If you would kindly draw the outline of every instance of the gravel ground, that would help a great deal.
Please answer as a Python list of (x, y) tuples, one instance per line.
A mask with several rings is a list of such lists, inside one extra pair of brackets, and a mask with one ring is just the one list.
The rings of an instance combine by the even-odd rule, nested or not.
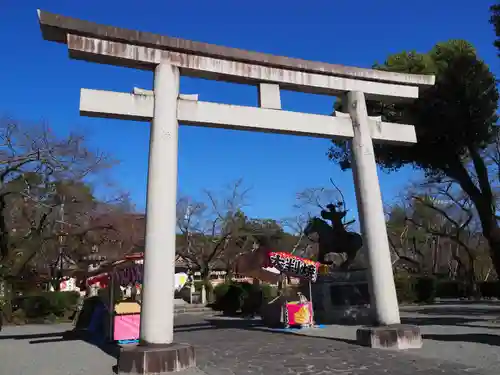
[(112, 357), (105, 354), (98, 348), (82, 341), (67, 341), (62, 338), (62, 332), (72, 328), (71, 324), (53, 325), (4, 326), (0, 334), (0, 375), (81, 375), (85, 374), (100, 375), (112, 374), (112, 366), (116, 364), (116, 360)]
[(500, 362), (498, 358), (500, 346), (500, 324), (491, 322), (500, 316), (500, 304), (496, 303), (485, 304), (449, 305), (427, 306), (409, 309), (405, 309), (403, 316), (408, 322), (420, 326), (424, 339), (424, 345), (422, 349), (417, 351), (411, 351), (416, 355), (428, 358), (444, 358), (449, 361), (483, 369), (492, 374), (500, 374)]
[[(425, 339), (423, 349), (404, 352), (393, 352), (362, 348), (352, 344), (355, 337), (356, 326), (331, 326), (327, 328), (304, 330), (300, 336), (268, 331), (252, 322), (215, 317), (209, 318), (198, 315), (176, 317), (176, 341), (195, 344), (199, 370), (188, 374), (230, 375), (257, 374), (274, 375), (281, 374), (368, 374), (373, 375), (423, 373), (427, 375), (448, 374), (499, 374), (498, 347), (500, 343), (500, 324), (494, 324), (490, 321), (500, 315), (500, 304), (485, 304), (448, 304), (404, 308), (402, 315), (406, 323), (417, 324), (421, 327)], [(102, 375), (113, 374), (112, 367), (117, 363), (112, 353), (107, 353), (91, 344), (63, 337), (63, 332), (72, 328), (71, 325), (57, 325), (6, 327), (0, 333), (0, 375), (76, 375), (83, 374)], [(304, 336), (329, 336), (329, 339)]]
[[(472, 303), (464, 302), (460, 304), (454, 302), (435, 305), (401, 307), (402, 322), (419, 326), (424, 339), (423, 349), (410, 350), (406, 353), (419, 357), (447, 361), (482, 370), (492, 374), (500, 374), (500, 363), (498, 359), (500, 346), (500, 323), (492, 322), (500, 317), (500, 303), (496, 302), (478, 303)], [(305, 330), (296, 333), (316, 337), (328, 337), (347, 342), (355, 342), (357, 326), (350, 326), (332, 325), (324, 328)]]

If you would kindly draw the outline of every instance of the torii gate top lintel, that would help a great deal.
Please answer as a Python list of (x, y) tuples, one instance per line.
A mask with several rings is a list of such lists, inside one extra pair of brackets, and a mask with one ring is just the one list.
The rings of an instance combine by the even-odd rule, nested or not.
[[(151, 33), (104, 25), (38, 10), (39, 21), (42, 33), (45, 40), (69, 44), (69, 35), (127, 44), (192, 55), (208, 57), (294, 71), (336, 76), (359, 80), (370, 81), (416, 86), (421, 89), (434, 84), (435, 78), (431, 75), (423, 75), (398, 73), (319, 62), (262, 53), (177, 38)], [(138, 68), (145, 68), (141, 61), (137, 61), (133, 67)], [(155, 69), (152, 65), (147, 68)]]

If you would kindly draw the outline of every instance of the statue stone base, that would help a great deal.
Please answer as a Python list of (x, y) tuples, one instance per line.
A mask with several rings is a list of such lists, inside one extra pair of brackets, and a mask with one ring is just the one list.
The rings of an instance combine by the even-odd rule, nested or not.
[[(370, 299), (368, 285), (368, 276), (366, 270), (351, 270), (345, 271), (333, 270), (326, 275), (320, 275), (315, 283), (311, 284), (311, 290), (315, 324), (337, 324), (360, 325), (370, 325), (372, 322), (372, 316), (370, 308)], [(304, 291), (305, 296), (310, 294)], [(309, 287), (304, 284), (304, 288)]]

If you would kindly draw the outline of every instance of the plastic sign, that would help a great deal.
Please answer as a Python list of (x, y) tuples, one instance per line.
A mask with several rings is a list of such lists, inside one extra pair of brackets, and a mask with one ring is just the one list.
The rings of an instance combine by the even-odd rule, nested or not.
[(184, 286), (188, 280), (188, 275), (185, 273), (176, 273), (175, 276), (175, 282), (174, 280), (175, 289), (176, 291), (180, 291)]
[(269, 259), (270, 265), (281, 272), (292, 276), (309, 280), (315, 282), (318, 276), (318, 270), (320, 263), (307, 259), (295, 256), (289, 253), (281, 252), (269, 252)]
[(313, 318), (312, 302), (293, 302), (291, 303), (287, 303), (285, 307), (285, 322), (286, 326), (309, 326), (313, 324)]

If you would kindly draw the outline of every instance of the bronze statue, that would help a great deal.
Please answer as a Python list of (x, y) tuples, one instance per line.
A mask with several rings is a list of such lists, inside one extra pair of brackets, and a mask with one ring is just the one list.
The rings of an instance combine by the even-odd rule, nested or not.
[[(343, 224), (343, 220), (347, 212), (346, 210), (336, 210), (345, 204), (340, 202), (336, 204), (330, 204), (326, 206), (327, 210), (321, 210), (321, 218), (315, 217), (311, 218), (307, 226), (304, 231), (304, 235), (308, 236), (313, 233), (317, 233), (319, 238), (318, 243), (319, 248), (318, 259), (319, 263), (325, 263), (325, 256), (329, 253), (345, 253), (347, 258), (339, 268), (346, 270), (351, 265), (362, 246), (362, 237), (357, 233), (347, 231), (346, 226), (355, 221)], [(331, 221), (331, 225), (326, 222), (326, 220)]]

